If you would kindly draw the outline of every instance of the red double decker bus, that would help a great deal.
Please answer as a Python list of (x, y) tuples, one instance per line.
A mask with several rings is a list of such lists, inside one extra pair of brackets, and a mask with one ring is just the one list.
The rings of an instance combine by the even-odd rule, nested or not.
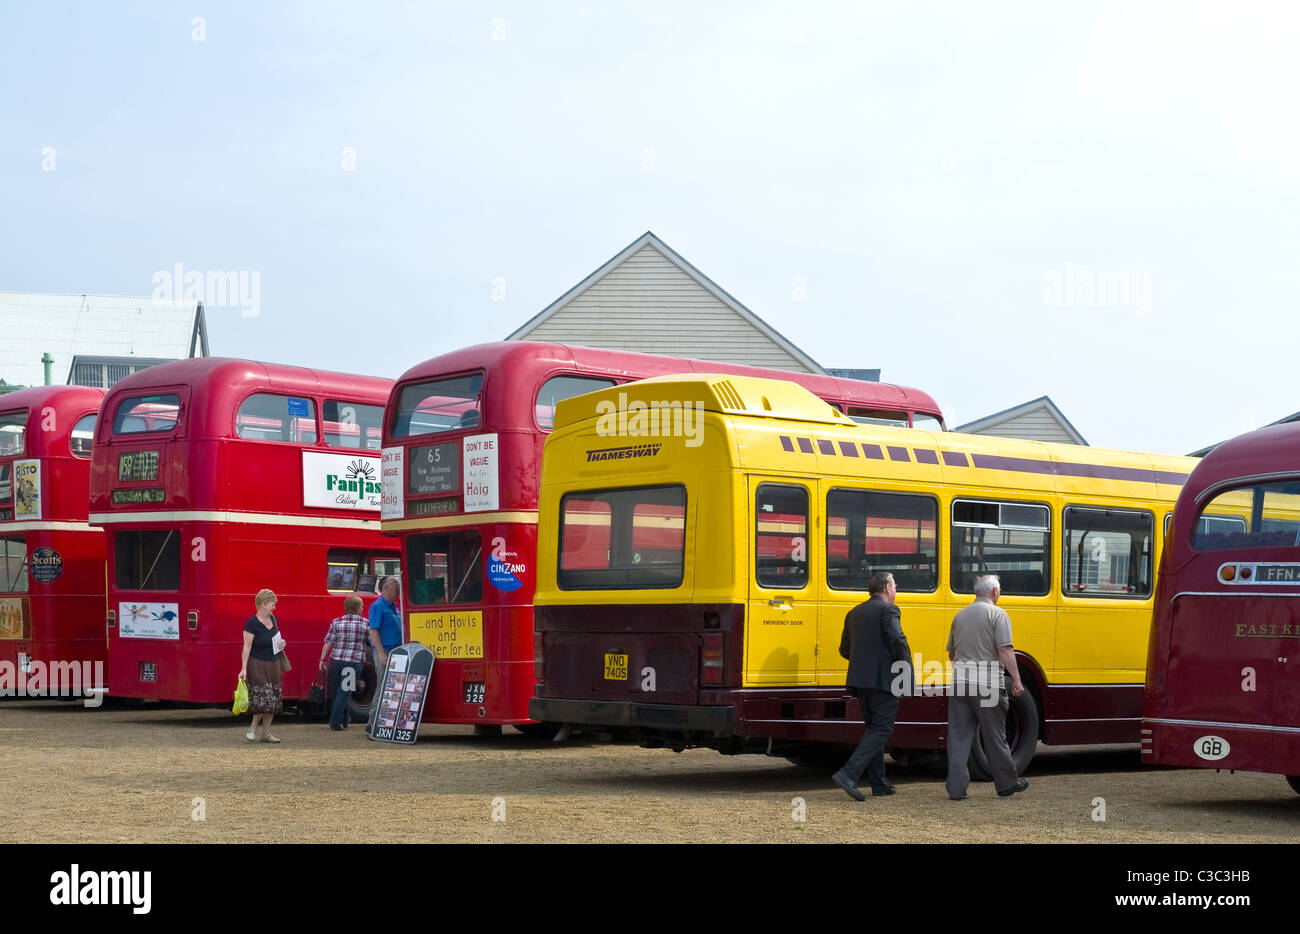
[(1287, 424), (1251, 432), (1216, 447), (1192, 472), (1176, 505), (1161, 567), (1149, 646), (1142, 739), (1142, 761), (1155, 764), (1278, 773), (1300, 794), (1300, 456), (1300, 424)]
[(107, 655), (102, 623), (105, 603), (104, 534), (86, 522), (92, 437), (104, 390), (77, 386), (52, 386), (19, 390), (0, 397), (0, 662), (31, 678), (32, 692), (50, 693), (73, 686), (52, 684), (51, 673), (75, 663), (79, 677), (84, 669), (95, 681), (78, 685), (82, 693), (102, 686), (95, 677), (96, 668), (101, 673)]
[[(314, 678), (319, 649), (330, 620), (342, 613), (342, 597), (355, 591), (373, 603), (378, 577), (398, 571), (398, 551), (379, 529), (379, 453), (383, 407), (392, 383), (388, 380), (240, 360), (201, 358), (154, 366), (117, 383), (104, 400), (92, 462), (89, 521), (106, 529), (107, 577), (108, 688), (110, 696), (211, 703), (229, 702), (239, 669), (244, 623), (254, 612), (253, 596), (264, 587), (277, 592), (277, 614), (294, 668), (283, 677), (285, 699), (305, 698)], [(368, 690), (355, 698), (361, 708), (369, 704)]]
[(533, 615), (540, 469), (544, 439), (553, 426), (555, 405), (562, 399), (652, 376), (699, 372), (757, 376), (795, 381), (859, 422), (943, 429), (942, 414), (932, 398), (918, 390), (892, 385), (687, 359), (536, 342), (501, 342), (473, 346), (436, 357), (406, 371), (391, 390), (384, 426), (384, 532), (397, 534), (403, 547), (405, 623), (410, 639), (428, 645), (438, 659), (425, 708), (425, 721), (498, 728), (505, 723), (528, 728), (528, 705), (535, 688)]

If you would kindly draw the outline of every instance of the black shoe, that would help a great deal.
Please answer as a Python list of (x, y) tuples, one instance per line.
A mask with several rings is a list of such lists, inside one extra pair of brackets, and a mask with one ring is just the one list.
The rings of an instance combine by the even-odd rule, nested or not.
[(999, 797), (1010, 797), (1016, 793), (1025, 791), (1029, 786), (1028, 780), (1024, 779), (1019, 779), (1015, 785), (1010, 789), (997, 792)]
[(954, 801), (962, 801), (967, 800), (969, 796), (967, 794), (963, 794), (958, 797), (952, 797), (950, 796), (949, 800)]
[(872, 786), (872, 792), (873, 796), (889, 796), (897, 793), (896, 787), (891, 784), (887, 784), (882, 786)]
[(345, 727), (335, 725), (331, 723), (329, 727), (331, 731), (342, 731)]
[(857, 801), (865, 801), (865, 796), (846, 775), (842, 770), (833, 774), (832, 779), (839, 786), (852, 798)]

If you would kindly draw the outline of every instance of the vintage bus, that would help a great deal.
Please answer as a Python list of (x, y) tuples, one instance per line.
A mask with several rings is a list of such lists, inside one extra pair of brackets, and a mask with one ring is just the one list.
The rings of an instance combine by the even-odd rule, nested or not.
[[(866, 599), (867, 578), (875, 570), (892, 571), (915, 666), (916, 692), (903, 698), (890, 746), (896, 750), (940, 750), (946, 738), (947, 638), (954, 613), (973, 600), (973, 582), (980, 573), (998, 573), (1026, 694), (1012, 700), (1007, 733), (1019, 769), (1028, 765), (1037, 744), (1137, 743), (1155, 563), (1162, 541), (1161, 519), (1195, 461), (1183, 458), (855, 423), (799, 386), (767, 380), (704, 375), (651, 380), (562, 401), (546, 446), (540, 503), (536, 618), (539, 689), (529, 709), (533, 718), (585, 728), (630, 727), (647, 746), (709, 746), (725, 752), (763, 751), (798, 758), (814, 742), (857, 743), (863, 729), (857, 703), (844, 690), (847, 664), (838, 651), (846, 611)], [(702, 411), (703, 428), (692, 444), (676, 428), (676, 409)], [(982, 749), (974, 758), (976, 774), (984, 772)]]
[[(109, 696), (214, 704), (230, 702), (239, 669), (245, 621), (254, 613), (253, 595), (264, 587), (277, 592), (277, 614), (293, 669), (284, 676), (285, 699), (304, 699), (317, 672), (317, 658), (330, 620), (342, 614), (343, 597), (356, 591), (372, 603), (378, 577), (398, 571), (398, 549), (379, 529), (379, 454), (383, 408), (392, 382), (388, 380), (233, 359), (199, 358), (154, 366), (118, 382), (104, 399), (92, 461), (89, 520), (106, 530), (108, 675)], [(371, 669), (356, 703), (364, 709), (375, 680)]]
[(543, 442), (552, 425), (554, 408), (560, 399), (650, 376), (701, 370), (793, 379), (858, 421), (899, 425), (924, 425), (942, 431), (942, 413), (926, 393), (898, 386), (665, 357), (536, 342), (503, 342), (473, 346), (434, 358), (402, 374), (391, 393), (385, 426), (383, 529), (400, 537), (406, 569), (404, 596), (409, 637), (430, 646), (438, 658), (426, 708), (425, 721), (476, 725), (483, 731), (499, 731), (501, 724), (528, 725), (528, 702), (534, 691), (533, 591), (535, 578), (537, 493)]
[(1143, 761), (1163, 765), (1266, 772), (1285, 775), (1292, 788), (1300, 794), (1300, 456), (1300, 424), (1286, 424), (1252, 432), (1218, 446), (1194, 469), (1177, 502), (1161, 568), (1149, 645), (1147, 686), (1141, 739)]
[[(105, 608), (104, 534), (86, 521), (92, 439), (97, 413), (105, 392), (100, 389), (74, 386), (49, 386), (19, 390), (0, 396), (0, 663), (29, 676), (35, 693), (86, 693), (101, 688), (106, 649), (102, 622)], [(63, 684), (74, 662), (78, 684)], [(49, 681), (56, 671), (63, 671), (58, 686)]]

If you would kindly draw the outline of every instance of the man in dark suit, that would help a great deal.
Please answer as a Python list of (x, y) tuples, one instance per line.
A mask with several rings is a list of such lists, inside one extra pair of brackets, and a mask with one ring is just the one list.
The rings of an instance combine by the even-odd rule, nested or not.
[[(831, 777), (854, 800), (866, 800), (857, 786), (865, 770), (874, 795), (892, 795), (896, 789), (886, 779), (883, 747), (893, 730), (900, 697), (910, 683), (910, 649), (900, 625), (900, 611), (895, 604), (896, 588), (892, 573), (876, 571), (868, 579), (869, 599), (846, 614), (840, 649), (841, 656), (849, 660), (846, 682), (847, 691), (858, 699), (866, 730), (861, 741), (843, 768)], [(896, 660), (903, 662), (901, 671), (895, 664)]]

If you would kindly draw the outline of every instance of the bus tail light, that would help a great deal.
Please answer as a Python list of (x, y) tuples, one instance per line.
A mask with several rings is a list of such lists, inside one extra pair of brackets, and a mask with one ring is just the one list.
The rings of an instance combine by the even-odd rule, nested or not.
[(188, 628), (192, 631), (197, 631), (199, 619), (198, 616), (198, 612), (193, 610), (188, 612), (187, 617), (187, 622)]
[(706, 685), (720, 686), (723, 682), (725, 643), (725, 636), (721, 633), (707, 633), (703, 637), (700, 666), (700, 684)]
[(544, 665), (544, 635), (540, 632), (534, 632), (534, 649), (535, 681), (540, 682), (545, 682)]
[(116, 624), (116, 612), (112, 610), (108, 610), (106, 616), (107, 628), (115, 628)]
[(1230, 564), (1225, 564), (1220, 570), (1220, 578), (1225, 581), (1230, 581), (1234, 579), (1236, 575), (1236, 567)]

